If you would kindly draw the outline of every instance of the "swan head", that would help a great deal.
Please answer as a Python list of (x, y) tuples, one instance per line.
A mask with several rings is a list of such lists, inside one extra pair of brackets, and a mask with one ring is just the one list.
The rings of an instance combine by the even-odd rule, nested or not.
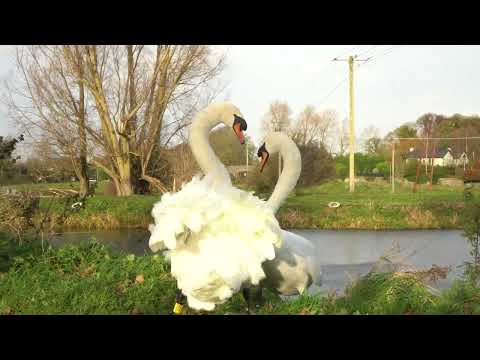
[(258, 150), (257, 155), (259, 159), (260, 163), (260, 172), (262, 172), (264, 168), (268, 161), (270, 155), (267, 149), (266, 148), (266, 143), (264, 142), (260, 148)]
[(247, 124), (245, 120), (241, 117), (235, 114), (234, 115), (234, 121), (232, 127), (242, 146), (245, 142), (243, 131), (246, 131), (247, 127)]
[(247, 123), (244, 118), (238, 107), (228, 102), (224, 102), (219, 104), (220, 121), (225, 125), (232, 128), (239, 140), (241, 144), (245, 144), (245, 140), (243, 132), (247, 130)]
[(260, 172), (262, 172), (267, 163), (269, 159), (270, 155), (280, 152), (281, 143), (287, 140), (285, 139), (289, 139), (287, 135), (281, 132), (271, 132), (265, 137), (264, 142), (258, 150), (257, 153), (260, 163)]

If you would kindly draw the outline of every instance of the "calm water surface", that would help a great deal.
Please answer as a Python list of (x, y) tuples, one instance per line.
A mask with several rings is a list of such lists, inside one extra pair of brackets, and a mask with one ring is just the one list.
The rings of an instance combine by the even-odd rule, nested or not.
[[(462, 269), (457, 267), (470, 259), (468, 242), (459, 231), (451, 230), (386, 231), (354, 231), (344, 230), (340, 231), (320, 230), (291, 230), (313, 242), (315, 249), (315, 257), (318, 263), (318, 272), (321, 268), (323, 281), (322, 286), (311, 286), (310, 293), (335, 290), (341, 292), (350, 280), (369, 272), (382, 256), (387, 254), (394, 263), (408, 264), (420, 268), (428, 268), (435, 264), (439, 266), (451, 266), (451, 271), (446, 280), (440, 280), (436, 287), (441, 288), (447, 288), (455, 278), (461, 275)], [(66, 233), (57, 235), (53, 240), (53, 245), (59, 246), (68, 243), (76, 243), (94, 238), (116, 250), (142, 255), (150, 252), (148, 245), (149, 232), (130, 230), (121, 231)]]

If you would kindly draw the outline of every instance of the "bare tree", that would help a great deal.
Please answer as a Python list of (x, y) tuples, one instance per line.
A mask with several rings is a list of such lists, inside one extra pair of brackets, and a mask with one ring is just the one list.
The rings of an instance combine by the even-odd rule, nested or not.
[[(141, 45), (135, 46), (82, 46), (86, 54), (85, 71), (85, 83), (93, 97), (97, 110), (101, 131), (91, 133), (96, 142), (109, 157), (108, 163), (95, 161), (113, 180), (120, 195), (129, 195), (133, 192), (132, 185), (133, 174), (132, 167), (136, 160), (140, 177), (162, 191), (167, 191), (165, 185), (156, 178), (149, 175), (149, 166), (153, 152), (159, 144), (162, 130), (171, 125), (176, 129), (170, 132), (169, 138), (186, 126), (184, 120), (189, 118), (196, 108), (198, 91), (206, 90), (209, 84), (222, 70), (223, 57), (218, 58), (211, 56), (210, 48), (206, 46), (185, 46), (159, 45), (152, 49)], [(64, 52), (74, 71), (78, 74), (78, 65), (75, 61), (71, 46), (64, 46)], [(179, 112), (183, 113), (181, 117), (175, 116)]]
[(362, 131), (361, 136), (360, 136), (364, 151), (369, 154), (378, 154), (382, 140), (380, 136), (379, 130), (374, 126), (370, 125)]
[(416, 123), (419, 130), (421, 136), (425, 138), (425, 160), (426, 158), (425, 167), (425, 174), (428, 175), (428, 165), (433, 166), (433, 158), (431, 149), (432, 145), (432, 141), (429, 139), (434, 136), (436, 121), (436, 114), (428, 113), (423, 115), (418, 119)]
[[(279, 100), (275, 100), (269, 105), (269, 109), (267, 113), (263, 116), (261, 124), (263, 134), (265, 135), (269, 132), (273, 131), (288, 132), (292, 122), (292, 111), (290, 107), (287, 102), (283, 102)], [(282, 166), (282, 159), (279, 153), (278, 158), (278, 175), (279, 177), (281, 172)]]
[(336, 112), (332, 110), (327, 110), (323, 112), (317, 112), (314, 106), (309, 105), (300, 113), (294, 126), (289, 130), (290, 134), (299, 145), (307, 146), (313, 143), (314, 141), (322, 145), (331, 152), (334, 142), (334, 133), (338, 116)]
[[(80, 182), (80, 196), (86, 196), (89, 185), (87, 173), (87, 141), (86, 130), (87, 114), (85, 92), (83, 81), (83, 74), (80, 70), (77, 78), (73, 78), (68, 72), (59, 47), (53, 46), (27, 46), (17, 47), (16, 56), (16, 67), (19, 78), (6, 84), (6, 93), (4, 98), (10, 114), (17, 124), (30, 138), (30, 142), (35, 143), (40, 138), (48, 138), (51, 146), (57, 149), (61, 155), (69, 158), (76, 175)], [(78, 46), (72, 46), (72, 55), (80, 65), (84, 61)]]
[(283, 102), (279, 100), (276, 100), (269, 105), (269, 109), (262, 119), (262, 123), (261, 124), (263, 133), (266, 134), (271, 131), (281, 131), (286, 132), (291, 125), (292, 121), (292, 111), (290, 107), (287, 102)]
[(59, 151), (55, 142), (51, 141), (47, 134), (31, 145), (31, 154), (25, 164), (30, 174), (33, 175), (36, 181), (59, 181), (70, 180), (74, 173), (76, 175), (75, 169), (70, 158)]
[(337, 126), (338, 133), (337, 137), (338, 141), (338, 146), (339, 154), (343, 156), (346, 152), (348, 148), (349, 144), (349, 136), (348, 119), (346, 118)]
[[(114, 182), (118, 195), (126, 196), (135, 192), (135, 184), (141, 179), (163, 191), (168, 190), (159, 179), (152, 176), (152, 154), (161, 147), (165, 146), (187, 126), (196, 109), (218, 92), (219, 88), (214, 81), (222, 70), (224, 58), (213, 53), (208, 46), (184, 46), (168, 45), (146, 46), (141, 45), (111, 46), (84, 45), (80, 46), (39, 46), (41, 52), (48, 54), (51, 61), (37, 61), (37, 69), (48, 74), (54, 63), (61, 76), (79, 87), (84, 87), (86, 102), (91, 105), (92, 110), (83, 128), (91, 146), (90, 156), (92, 163), (103, 170)], [(58, 113), (56, 103), (65, 103), (64, 98), (69, 98), (69, 91), (53, 83), (50, 90), (46, 93), (44, 106), (51, 111), (43, 116), (43, 108), (38, 106), (34, 97), (28, 99), (34, 117), (43, 117), (58, 127), (59, 119), (50, 115)], [(63, 116), (62, 120), (78, 126), (80, 116)], [(36, 82), (35, 74), (26, 73), (25, 77), (30, 84)], [(28, 61), (32, 63), (33, 55), (28, 54)], [(77, 112), (81, 114), (81, 107), (77, 105)], [(16, 106), (23, 101), (17, 99)]]

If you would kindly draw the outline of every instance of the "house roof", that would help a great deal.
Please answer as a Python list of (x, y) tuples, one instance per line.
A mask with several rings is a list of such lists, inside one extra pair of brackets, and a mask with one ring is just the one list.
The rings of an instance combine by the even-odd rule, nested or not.
[[(453, 157), (452, 151), (450, 149), (446, 148), (447, 149), (437, 149), (433, 157), (431, 153), (427, 154), (429, 158), (444, 158), (446, 154), (450, 152), (451, 153)], [(415, 149), (414, 151), (408, 153), (407, 158), (408, 159), (412, 159), (412, 158), (416, 159), (421, 158), (425, 158), (425, 151), (423, 150), (419, 150)]]

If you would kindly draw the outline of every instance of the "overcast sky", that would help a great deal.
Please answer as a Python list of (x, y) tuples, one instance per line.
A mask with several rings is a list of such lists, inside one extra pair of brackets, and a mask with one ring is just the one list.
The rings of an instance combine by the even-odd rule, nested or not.
[[(229, 83), (227, 97), (241, 109), (249, 125), (247, 133), (258, 142), (260, 138), (260, 121), (270, 102), (276, 99), (287, 101), (296, 115), (309, 103), (321, 110), (329, 108), (337, 110), (341, 118), (348, 117), (348, 81), (344, 81), (336, 90), (331, 92), (348, 74), (347, 62), (332, 62), (333, 57), (366, 54), (360, 58), (372, 57), (370, 62), (355, 70), (356, 135), (371, 124), (377, 127), (383, 135), (406, 121), (414, 121), (425, 112), (434, 112), (449, 115), (456, 113), (468, 115), (480, 113), (480, 96), (479, 92), (480, 76), (480, 46), (424, 46), (420, 45), (400, 46), (383, 45), (374, 47), (370, 45), (354, 46), (266, 46), (260, 45), (236, 46), (217, 46), (218, 50), (227, 51), (227, 67), (223, 77)], [(12, 69), (13, 59), (11, 46), (0, 46), (0, 79), (4, 79)], [(14, 133), (3, 111), (0, 117), (0, 134)]]

